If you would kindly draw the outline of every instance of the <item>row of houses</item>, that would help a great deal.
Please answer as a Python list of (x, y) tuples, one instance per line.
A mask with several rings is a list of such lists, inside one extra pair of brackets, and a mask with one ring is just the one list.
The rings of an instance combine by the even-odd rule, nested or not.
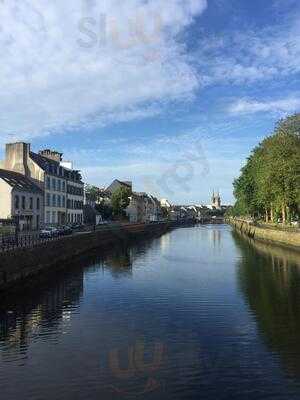
[(219, 199), (220, 207), (218, 209), (213, 205), (173, 205), (166, 199), (158, 199), (149, 193), (133, 191), (132, 182), (115, 179), (107, 188), (101, 188), (93, 187), (92, 191), (85, 191), (85, 206), (84, 211), (89, 210), (86, 217), (86, 222), (89, 223), (96, 220), (101, 219), (101, 215), (97, 215), (97, 206), (101, 205), (107, 207), (111, 207), (111, 200), (113, 193), (121, 188), (128, 189), (130, 193), (129, 198), (129, 204), (124, 211), (129, 221), (135, 223), (143, 223), (161, 221), (167, 219), (172, 221), (189, 220), (200, 220), (210, 213), (211, 210), (221, 210), (221, 202)]
[[(128, 189), (128, 205), (124, 211), (127, 218), (130, 222), (139, 223), (160, 221), (167, 218), (171, 220), (190, 219), (199, 219), (205, 211), (204, 206), (172, 206), (166, 199), (160, 200), (148, 193), (133, 191), (132, 181), (123, 181), (116, 179), (106, 188), (93, 187), (92, 191), (88, 190), (82, 179), (80, 171), (73, 168), (72, 162), (63, 160), (63, 154), (50, 149), (42, 150), (37, 153), (33, 152), (29, 143), (18, 142), (6, 145), (4, 161), (0, 161), (0, 220), (6, 221), (10, 219), (19, 225), (20, 230), (37, 230), (45, 226), (60, 226), (68, 224), (97, 224), (107, 217), (101, 212), (101, 208), (110, 207), (113, 194), (121, 188)], [(221, 201), (219, 196), (213, 196), (213, 206), (221, 207)]]
[(163, 209), (159, 200), (153, 195), (143, 192), (137, 192), (133, 191), (132, 182), (115, 179), (107, 188), (103, 189), (93, 187), (92, 193), (85, 190), (85, 202), (84, 213), (86, 222), (91, 222), (91, 218), (92, 214), (91, 210), (94, 209), (94, 220), (98, 221), (99, 216), (96, 211), (98, 205), (111, 206), (111, 198), (114, 193), (121, 188), (128, 189), (129, 194), (128, 199), (129, 204), (124, 211), (129, 221), (133, 223), (153, 222), (163, 220)]
[(132, 182), (115, 180), (105, 189), (98, 189), (92, 197), (86, 192), (80, 171), (73, 168), (72, 162), (63, 160), (63, 154), (49, 149), (42, 150), (37, 153), (31, 151), (30, 144), (21, 142), (6, 144), (4, 161), (0, 161), (0, 220), (11, 220), (17, 222), (20, 230), (37, 230), (45, 226), (60, 226), (68, 224), (97, 223), (104, 218), (97, 210), (96, 204), (103, 204), (110, 205), (112, 194), (122, 186), (130, 190), (129, 204), (126, 210), (126, 214), (130, 222), (141, 222), (158, 221), (163, 218), (163, 211), (159, 200), (150, 194), (134, 192), (132, 186)]
[(18, 142), (6, 145), (4, 160), (0, 162), (0, 219), (11, 219), (18, 222), (20, 230), (36, 230), (46, 225), (62, 225), (74, 223), (83, 224), (84, 185), (80, 172), (72, 168), (72, 163), (63, 161), (61, 153), (47, 149), (38, 153), (32, 152), (29, 143)]

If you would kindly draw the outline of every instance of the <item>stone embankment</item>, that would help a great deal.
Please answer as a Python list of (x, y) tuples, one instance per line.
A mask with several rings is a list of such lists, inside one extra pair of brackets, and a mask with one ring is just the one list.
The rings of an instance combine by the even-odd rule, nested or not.
[(152, 223), (148, 224), (130, 224), (114, 226), (94, 232), (84, 232), (80, 234), (41, 244), (32, 248), (19, 248), (12, 251), (0, 253), (0, 291), (4, 291), (9, 288), (18, 285), (18, 287), (29, 280), (40, 275), (46, 271), (56, 270), (58, 268), (65, 268), (68, 262), (78, 256), (88, 253), (93, 250), (103, 250), (112, 249), (117, 246), (128, 244), (138, 239), (157, 236), (163, 234), (172, 228), (176, 227), (176, 223)]
[(256, 239), (271, 243), (277, 244), (294, 249), (300, 251), (300, 229), (288, 229), (272, 227), (256, 224), (250, 221), (239, 219), (231, 219), (227, 221), (237, 230), (241, 232), (252, 239)]

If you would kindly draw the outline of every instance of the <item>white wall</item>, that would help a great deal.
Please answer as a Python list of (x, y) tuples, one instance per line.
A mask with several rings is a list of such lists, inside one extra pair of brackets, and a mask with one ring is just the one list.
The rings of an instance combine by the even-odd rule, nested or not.
[(4, 219), (11, 218), (12, 212), (11, 193), (12, 189), (10, 185), (8, 185), (5, 181), (0, 178), (0, 218)]

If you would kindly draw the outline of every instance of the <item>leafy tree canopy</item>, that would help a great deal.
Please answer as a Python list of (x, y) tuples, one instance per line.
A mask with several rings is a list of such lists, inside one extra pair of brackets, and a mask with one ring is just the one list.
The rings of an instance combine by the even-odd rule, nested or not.
[(275, 220), (280, 218), (285, 222), (291, 219), (299, 217), (300, 197), (300, 114), (296, 114), (278, 122), (273, 134), (265, 139), (253, 150), (241, 172), (240, 176), (234, 181), (234, 194), (236, 198), (236, 203), (232, 211), (233, 214), (240, 215), (265, 216), (266, 220)]
[(111, 202), (113, 213), (116, 216), (124, 216), (125, 212), (125, 210), (128, 206), (130, 202), (130, 197), (132, 193), (130, 189), (122, 186), (113, 193), (111, 197)]

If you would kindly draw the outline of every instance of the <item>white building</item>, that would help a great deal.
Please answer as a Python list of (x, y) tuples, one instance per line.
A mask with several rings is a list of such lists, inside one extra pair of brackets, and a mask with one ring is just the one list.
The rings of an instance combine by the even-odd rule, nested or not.
[(23, 175), (15, 172), (0, 169), (0, 219), (14, 219), (18, 224), (21, 231), (28, 230), (38, 230), (43, 223), (44, 211), (44, 204), (43, 193), (39, 186), (33, 183), (30, 179)]
[(83, 183), (79, 171), (72, 170), (65, 168), (62, 164), (62, 154), (58, 152), (47, 149), (36, 153), (30, 151), (30, 144), (20, 142), (6, 145), (6, 154), (4, 162), (2, 164), (4, 169), (22, 174), (40, 187), (44, 193), (44, 223), (54, 225), (63, 225), (69, 222), (78, 222), (83, 222)]

